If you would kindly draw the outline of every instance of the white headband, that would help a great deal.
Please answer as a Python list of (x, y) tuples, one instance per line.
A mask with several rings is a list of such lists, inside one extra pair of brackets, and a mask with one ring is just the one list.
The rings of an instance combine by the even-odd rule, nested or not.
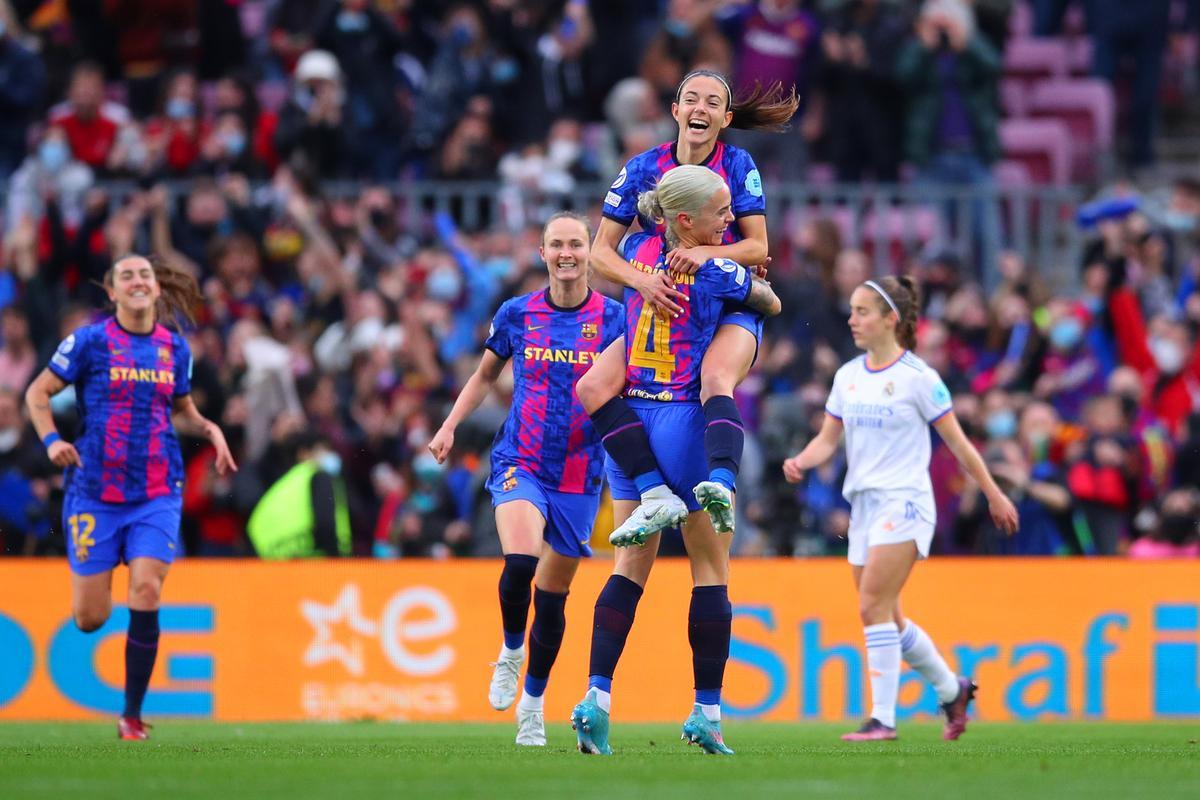
[(863, 284), (878, 292), (897, 316), (899, 318), (901, 315), (896, 305), (888, 293), (878, 284), (872, 280), (867, 280)]

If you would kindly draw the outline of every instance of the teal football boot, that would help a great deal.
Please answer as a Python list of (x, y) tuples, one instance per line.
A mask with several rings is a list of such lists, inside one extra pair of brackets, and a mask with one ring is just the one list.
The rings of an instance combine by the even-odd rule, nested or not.
[(609, 729), (609, 714), (597, 704), (594, 690), (589, 690), (584, 699), (574, 707), (571, 716), (571, 724), (577, 735), (577, 748), (582, 754), (612, 755), (613, 751), (608, 741)]
[(681, 738), (691, 744), (698, 745), (708, 754), (733, 755), (734, 751), (725, 745), (720, 728), (720, 722), (712, 722), (706, 719), (699, 705), (695, 704), (691, 714), (683, 725), (683, 730)]

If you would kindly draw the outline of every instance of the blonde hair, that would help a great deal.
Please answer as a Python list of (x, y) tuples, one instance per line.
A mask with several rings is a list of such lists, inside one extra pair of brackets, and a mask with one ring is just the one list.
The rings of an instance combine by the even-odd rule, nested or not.
[(707, 167), (696, 165), (681, 165), (667, 172), (659, 179), (656, 188), (639, 194), (637, 208), (642, 215), (667, 226), (668, 232), (673, 233), (677, 215), (681, 213), (695, 215), (725, 183), (719, 175)]

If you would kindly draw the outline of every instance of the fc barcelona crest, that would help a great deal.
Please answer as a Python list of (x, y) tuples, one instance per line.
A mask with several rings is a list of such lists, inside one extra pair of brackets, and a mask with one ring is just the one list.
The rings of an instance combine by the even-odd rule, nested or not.
[(584, 340), (594, 340), (598, 335), (598, 325), (594, 323), (583, 323), (581, 329), (581, 335)]
[(169, 362), (171, 359), (171, 352), (170, 348), (166, 347), (158, 347), (158, 357), (161, 362)]

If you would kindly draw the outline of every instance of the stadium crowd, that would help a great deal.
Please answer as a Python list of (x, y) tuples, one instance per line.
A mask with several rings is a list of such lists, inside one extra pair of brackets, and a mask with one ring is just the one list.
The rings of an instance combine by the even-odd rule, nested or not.
[[(827, 162), (839, 180), (985, 183), (997, 157), (999, 61), (1012, 4), (1006, 0), (608, 1), (491, 0), (459, 3), (352, 0), (28, 3), (0, 1), (0, 174), (7, 180), (0, 285), (0, 550), (12, 554), (61, 554), (61, 480), (23, 414), (22, 393), (62, 338), (106, 307), (99, 280), (115, 255), (153, 252), (195, 271), (207, 300), (188, 336), (195, 356), (192, 392), (203, 415), (221, 422), (243, 470), (218, 478), (211, 448), (188, 443), (184, 535), (193, 555), (247, 555), (254, 514), (287, 513), (263, 500), (299, 459), (313, 462), (340, 487), (332, 500), (349, 520), (351, 545), (329, 551), (391, 557), (498, 555), (483, 479), (489, 444), (505, 412), (504, 397), (493, 399), (460, 432), (451, 461), (439, 465), (425, 447), (475, 363), (492, 314), (503, 299), (544, 285), (537, 249), (541, 221), (579, 186), (602, 185), (630, 156), (675, 135), (667, 108), (681, 75), (699, 65), (725, 70), (740, 88), (777, 81), (796, 86), (805, 103), (789, 134), (733, 136), (762, 166), (767, 186), (806, 177), (806, 163)], [(944, 447), (934, 449), (933, 473), (940, 506), (936, 552), (1200, 557), (1200, 182), (1183, 179), (1140, 196), (1130, 185), (1109, 186), (1080, 214), (1092, 237), (1079, 263), (1033, 264), (1014, 251), (1000, 257), (1001, 285), (984, 293), (975, 266), (937, 244), (899, 255), (893, 268), (918, 276), (925, 292), (918, 353), (947, 380), (961, 421), (1022, 513), (1021, 533), (1004, 538)], [(817, 430), (834, 370), (856, 352), (845, 323), (849, 293), (874, 270), (869, 255), (846, 244), (837, 223), (814, 212), (792, 226), (770, 216), (772, 277), (785, 313), (769, 323), (756, 368), (736, 397), (748, 426), (735, 553), (808, 556), (843, 551), (848, 515), (837, 462), (811, 474), (798, 489), (784, 482), (779, 465)], [(498, 192), (469, 223), (457, 205), (415, 204), (396, 186), (418, 178), (454, 183), (497, 181)], [(70, 433), (74, 399), (70, 389), (53, 401), (60, 428)], [(1190, 30), (1195, 16), (1189, 13), (1147, 36)], [(1056, 25), (1049, 0), (1033, 4), (1038, 25)], [(1150, 161), (1149, 141), (1131, 143), (1131, 164)]]

